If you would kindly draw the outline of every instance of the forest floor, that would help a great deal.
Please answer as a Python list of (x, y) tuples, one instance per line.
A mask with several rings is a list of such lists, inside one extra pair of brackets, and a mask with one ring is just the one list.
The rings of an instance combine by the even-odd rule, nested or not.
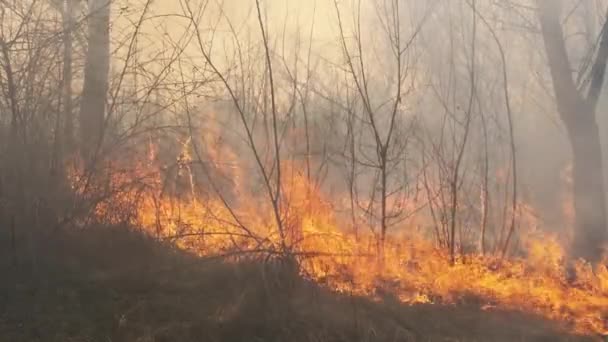
[(98, 229), (68, 234), (59, 232), (40, 240), (35, 246), (22, 246), (18, 238), (14, 246), (10, 239), (0, 239), (0, 341), (82, 342), (239, 341), (463, 341), (602, 341), (591, 337), (570, 335), (560, 324), (518, 312), (485, 310), (473, 302), (456, 305), (403, 305), (389, 299), (379, 301), (333, 293), (284, 270), (274, 271), (257, 263), (236, 264), (194, 257), (124, 229)]

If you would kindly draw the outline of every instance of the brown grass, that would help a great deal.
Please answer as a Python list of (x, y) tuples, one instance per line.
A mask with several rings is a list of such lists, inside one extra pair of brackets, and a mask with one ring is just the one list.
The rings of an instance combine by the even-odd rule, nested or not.
[(570, 336), (555, 324), (517, 312), (483, 311), (474, 299), (456, 306), (424, 305), (402, 306), (388, 296), (381, 302), (330, 292), (301, 278), (294, 271), (275, 263), (269, 265), (258, 262), (225, 263), (220, 260), (203, 260), (156, 242), (128, 229), (93, 229), (81, 232), (55, 233), (37, 241), (35, 250), (24, 248), (23, 240), (17, 239), (17, 264), (13, 264), (8, 241), (4, 237), (0, 242), (0, 263), (3, 279), (0, 283), (0, 341), (98, 341), (102, 342), (131, 341), (300, 341), (304, 342), (347, 341), (594, 341), (592, 337)]

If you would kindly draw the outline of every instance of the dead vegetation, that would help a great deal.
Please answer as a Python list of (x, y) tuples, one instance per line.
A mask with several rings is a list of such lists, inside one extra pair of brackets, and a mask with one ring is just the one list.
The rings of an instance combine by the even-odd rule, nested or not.
[(456, 305), (403, 305), (388, 296), (382, 301), (334, 293), (283, 269), (276, 263), (266, 264), (259, 262), (225, 263), (220, 260), (200, 259), (122, 227), (56, 234), (48, 241), (35, 264), (24, 255), (16, 267), (7, 262), (10, 258), (2, 254), (2, 273), (5, 277), (1, 285), (0, 337), (4, 341), (118, 341), (346, 341), (594, 341), (589, 337), (579, 337), (567, 334), (555, 324), (523, 313), (483, 309), (472, 300)]
[[(602, 132), (598, 123), (608, 49), (608, 21), (603, 15), (607, 2), (562, 1), (571, 11), (551, 0), (530, 0), (530, 6), (504, 0), (429, 1), (415, 0), (325, 1), (324, 10), (335, 21), (319, 41), (316, 3), (304, 24), (290, 11), (278, 19), (282, 1), (239, 1), (250, 5), (246, 14), (221, 1), (184, 0), (167, 9), (150, 0), (0, 0), (0, 275), (0, 341), (498, 341), (587, 340), (608, 332), (608, 267), (602, 250), (607, 241)], [(561, 129), (568, 133), (561, 138), (545, 139)], [(573, 31), (584, 38), (572, 43)]]

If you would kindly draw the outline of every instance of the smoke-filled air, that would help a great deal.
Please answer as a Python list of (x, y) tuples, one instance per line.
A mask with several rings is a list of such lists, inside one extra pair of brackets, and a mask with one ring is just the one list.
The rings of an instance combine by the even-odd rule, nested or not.
[(0, 0), (0, 341), (317, 341), (604, 341), (608, 336), (608, 91), (604, 85), (608, 60), (608, 0)]

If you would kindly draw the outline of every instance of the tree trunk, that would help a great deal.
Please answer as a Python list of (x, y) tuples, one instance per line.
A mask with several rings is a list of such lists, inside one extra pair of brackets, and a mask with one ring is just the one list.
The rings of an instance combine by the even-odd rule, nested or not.
[(108, 80), (110, 53), (110, 39), (109, 35), (110, 17), (110, 0), (89, 0), (88, 37), (88, 42), (84, 74), (84, 81), (80, 111), (80, 129), (81, 153), (84, 160), (91, 161), (102, 141), (104, 128), (106, 96), (108, 89)]
[(572, 149), (573, 175), (573, 195), (575, 215), (575, 230), (574, 239), (570, 251), (570, 258), (583, 258), (593, 263), (600, 261), (602, 257), (602, 249), (608, 240), (608, 234), (606, 218), (606, 202), (604, 188), (602, 156), (599, 132), (595, 115), (597, 103), (602, 86), (608, 57), (608, 21), (604, 24), (600, 45), (591, 72), (591, 82), (587, 97), (583, 96), (575, 84), (567, 52), (560, 20), (560, 2), (552, 0), (539, 0), (539, 20), (555, 94), (557, 109), (566, 128)]
[(606, 226), (606, 202), (604, 189), (602, 156), (599, 133), (593, 112), (584, 114), (576, 123), (576, 127), (569, 128), (569, 135), (571, 142), (573, 157), (573, 194), (575, 214), (575, 226), (576, 230), (571, 252), (572, 257), (585, 259), (592, 262), (599, 262), (602, 255), (602, 248), (608, 237)]
[(63, 100), (63, 130), (64, 136), (62, 144), (67, 149), (73, 148), (74, 144), (74, 120), (72, 96), (72, 80), (73, 76), (72, 67), (73, 43), (74, 15), (74, 5), (73, 0), (65, 0), (63, 4), (63, 12), (64, 30), (63, 34), (64, 38), (63, 75), (63, 92), (62, 96)]

